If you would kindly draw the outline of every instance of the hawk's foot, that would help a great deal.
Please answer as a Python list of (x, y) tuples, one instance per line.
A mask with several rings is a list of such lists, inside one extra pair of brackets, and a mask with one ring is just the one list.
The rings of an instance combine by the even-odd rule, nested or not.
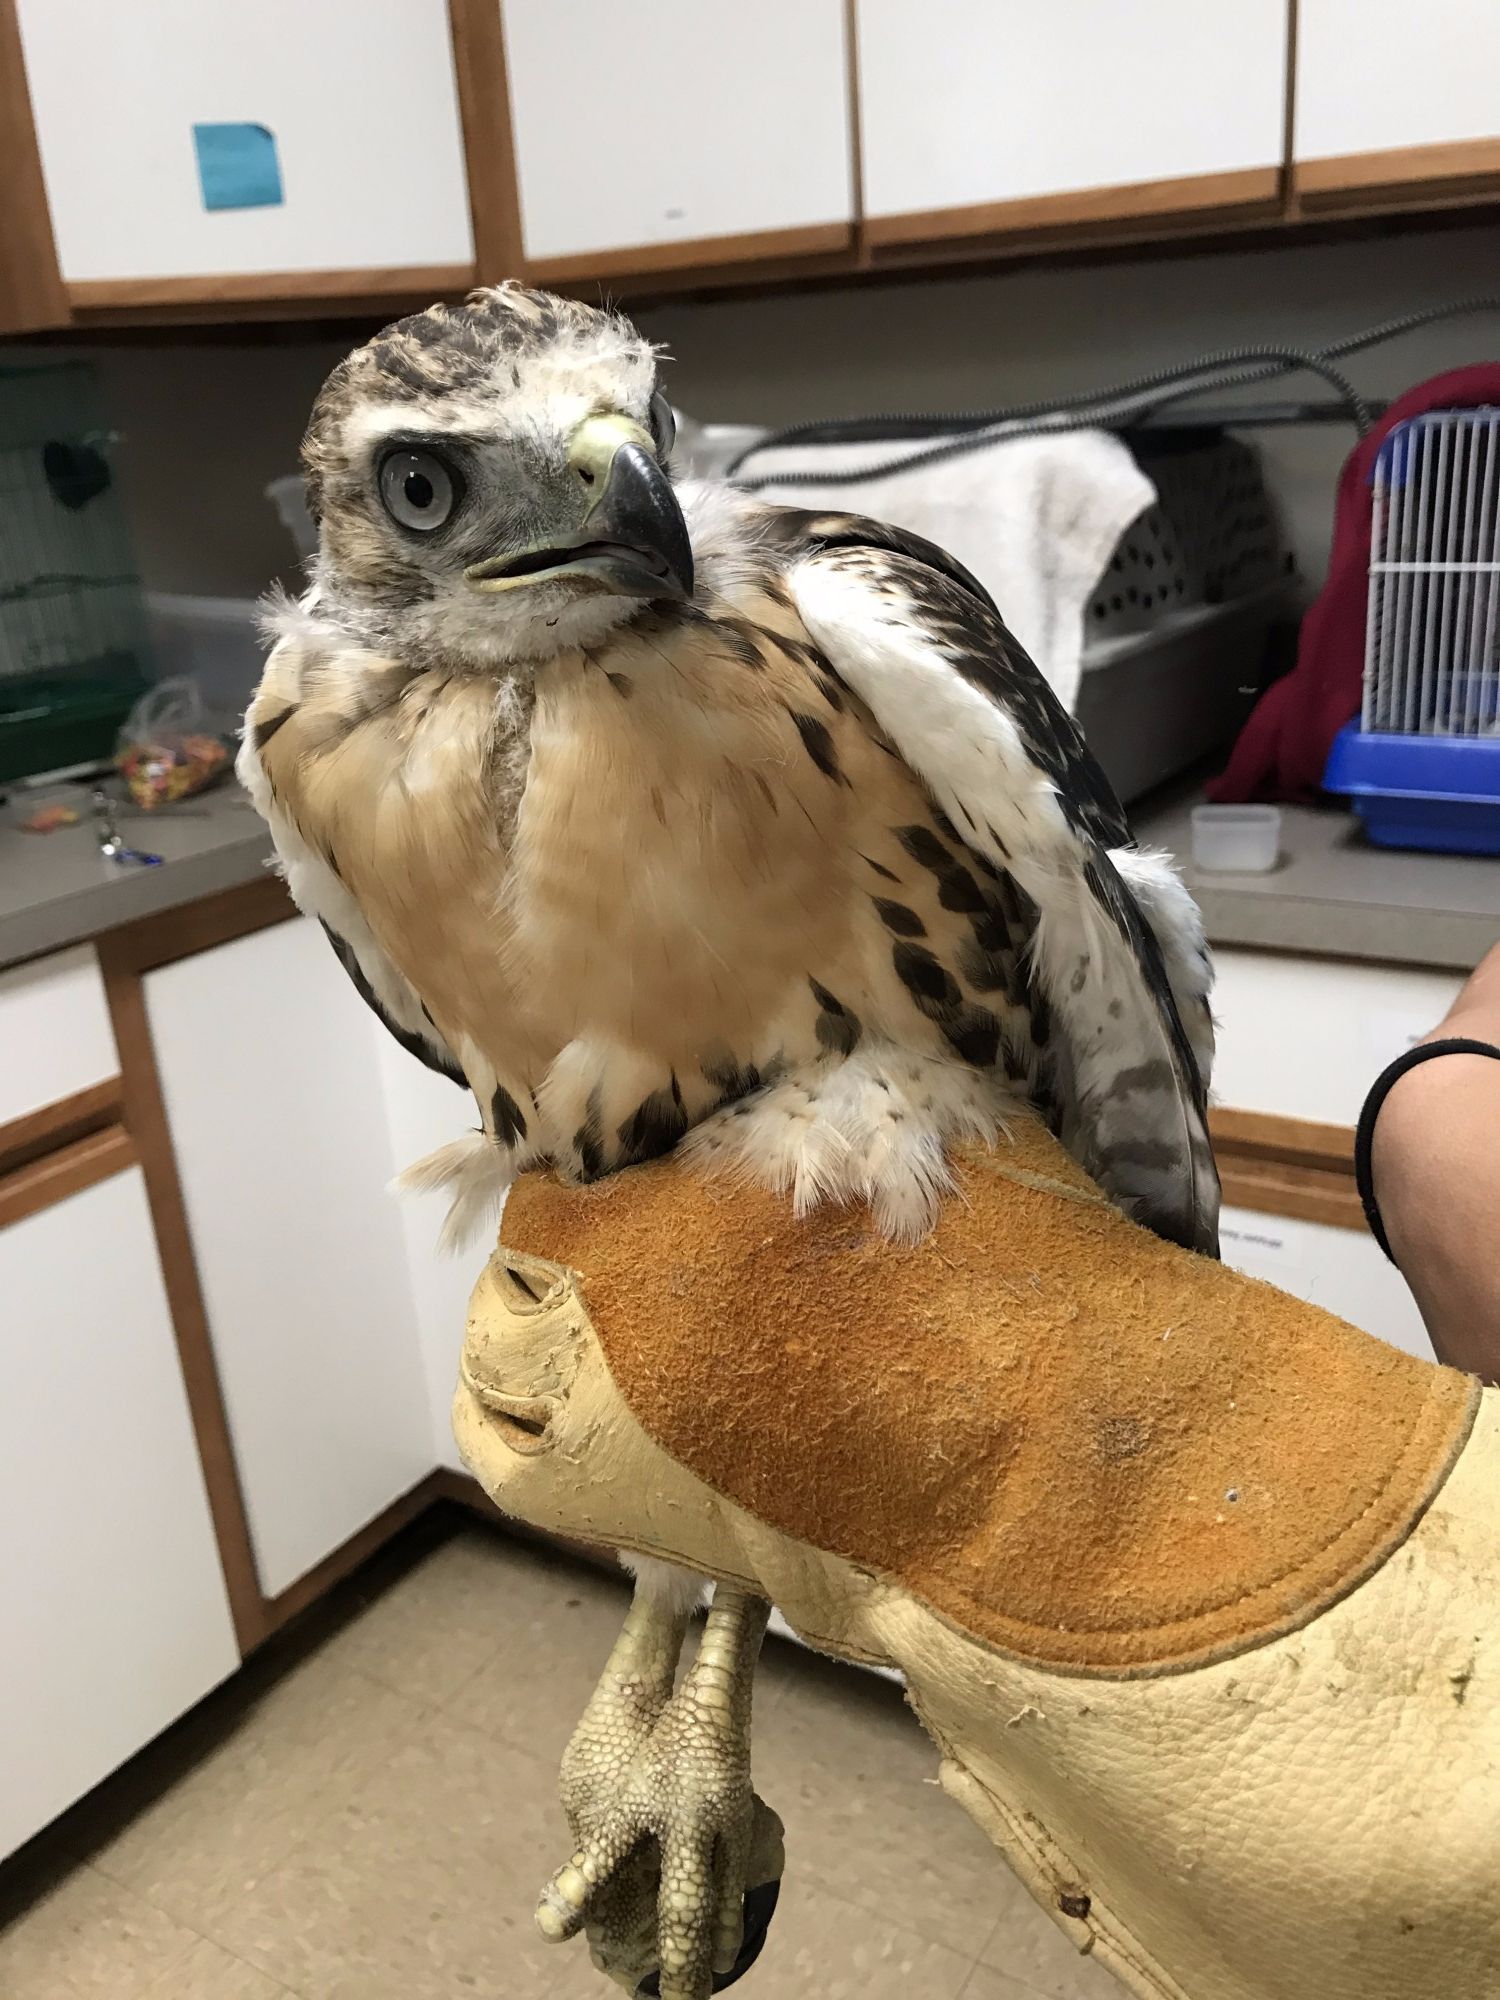
[[(763, 1600), (720, 1586), (707, 1616), (698, 1655), (674, 1695), (670, 1689), (686, 1619), (640, 1591), (608, 1667), (564, 1758), (561, 1790), (578, 1849), (544, 1889), (536, 1920), (546, 1936), (561, 1940), (586, 1927), (594, 1962), (628, 1992), (660, 1990), (661, 2000), (702, 2000), (743, 1966), (746, 1892), (778, 1881), (782, 1863), (780, 1822), (753, 1794), (750, 1778), (751, 1686), (769, 1609)], [(754, 1910), (761, 1936), (769, 1914), (764, 1894)], [(659, 1967), (659, 1989), (649, 1982)]]

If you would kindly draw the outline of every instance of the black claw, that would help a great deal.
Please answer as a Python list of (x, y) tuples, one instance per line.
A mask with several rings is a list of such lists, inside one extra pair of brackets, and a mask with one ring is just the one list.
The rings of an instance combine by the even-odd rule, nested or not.
[[(779, 1897), (780, 1880), (776, 1879), (747, 1890), (743, 1902), (743, 1939), (734, 1966), (725, 1974), (714, 1974), (711, 1991), (716, 1994), (735, 1984), (750, 1970), (761, 1953)], [(660, 1971), (653, 1971), (636, 1988), (636, 2000), (657, 2000), (660, 1993)]]

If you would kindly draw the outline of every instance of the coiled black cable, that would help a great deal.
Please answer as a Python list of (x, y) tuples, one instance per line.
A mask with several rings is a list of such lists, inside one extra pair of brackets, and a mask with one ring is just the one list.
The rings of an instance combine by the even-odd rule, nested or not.
[(818, 419), (782, 428), (748, 444), (731, 461), (724, 476), (733, 479), (751, 456), (790, 444), (847, 441), (871, 442), (882, 436), (941, 435), (939, 442), (857, 470), (790, 471), (737, 482), (751, 492), (765, 486), (810, 487), (872, 480), (974, 451), (1005, 437), (1044, 434), (1136, 421), (1170, 404), (1207, 391), (1245, 386), (1295, 371), (1314, 372), (1330, 383), (1361, 436), (1369, 429), (1369, 410), (1349, 379), (1334, 365), (1338, 360), (1441, 320), (1500, 308), (1500, 296), (1475, 296), (1407, 313), (1312, 351), (1276, 345), (1236, 348), (1158, 370), (1117, 385), (1065, 399), (1052, 399), (988, 410), (925, 415), (905, 414), (876, 419)]

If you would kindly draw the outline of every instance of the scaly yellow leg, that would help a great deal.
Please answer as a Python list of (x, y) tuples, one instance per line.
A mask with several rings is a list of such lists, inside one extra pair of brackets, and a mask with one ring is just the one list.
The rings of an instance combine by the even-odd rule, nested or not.
[(595, 1964), (632, 1993), (655, 1962), (660, 1967), (662, 2000), (708, 2000), (713, 1973), (730, 1971), (740, 1950), (745, 1886), (780, 1876), (781, 1823), (754, 1795), (749, 1772), (753, 1678), (770, 1608), (764, 1600), (721, 1584), (714, 1594), (696, 1657), (674, 1695), (673, 1680), (691, 1614), (679, 1590), (643, 1575), (619, 1639), (564, 1758), (560, 1792), (578, 1848), (543, 1890), (536, 1919), (546, 1937), (562, 1940), (586, 1926)]

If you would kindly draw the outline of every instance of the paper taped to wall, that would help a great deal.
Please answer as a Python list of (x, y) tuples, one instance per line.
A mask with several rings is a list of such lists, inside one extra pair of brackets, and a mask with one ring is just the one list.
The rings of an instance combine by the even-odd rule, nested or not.
[(204, 207), (211, 211), (282, 205), (284, 198), (275, 136), (268, 126), (251, 122), (195, 123), (192, 130)]

